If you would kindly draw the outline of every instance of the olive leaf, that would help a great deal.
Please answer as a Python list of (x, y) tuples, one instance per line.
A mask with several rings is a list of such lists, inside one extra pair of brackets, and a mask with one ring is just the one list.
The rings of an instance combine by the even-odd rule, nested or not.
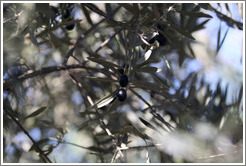
[(24, 119), (28, 119), (28, 118), (36, 116), (40, 114), (44, 111), (45, 111), (47, 107), (45, 106), (46, 107), (42, 107), (32, 113), (24, 118)]
[(148, 122), (140, 117), (139, 116), (140, 121), (146, 126), (154, 130), (156, 130), (156, 128)]
[(179, 13), (185, 15), (187, 15), (193, 17), (200, 17), (213, 18), (211, 15), (203, 13), (204, 12), (199, 12), (195, 11), (197, 12), (187, 11), (174, 11)]
[(45, 138), (43, 139), (42, 139), (37, 142), (35, 143), (37, 144), (34, 144), (30, 147), (29, 152), (35, 149), (36, 148), (34, 147), (47, 142), (51, 140), (49, 138)]
[(94, 81), (107, 82), (116, 82), (119, 80), (115, 80), (107, 78), (103, 78), (90, 76), (86, 76), (83, 78), (89, 79)]
[(205, 26), (209, 20), (210, 22), (210, 19), (206, 19), (206, 20), (194, 27), (189, 31), (192, 32), (200, 30), (204, 28), (204, 24)]
[(134, 70), (137, 72), (143, 72), (152, 73), (159, 72), (163, 69), (160, 68), (147, 66), (148, 67), (144, 67)]
[(223, 41), (219, 41), (221, 40), (221, 24), (218, 31), (217, 44), (217, 50), (216, 48), (217, 53), (218, 53), (224, 42), (229, 30), (229, 26), (227, 29), (222, 40)]
[(135, 13), (135, 8), (131, 5), (127, 3), (120, 3), (119, 5), (126, 9), (128, 11), (133, 14)]
[(92, 109), (101, 108), (107, 105), (112, 102), (116, 99), (116, 94), (118, 90), (115, 90), (115, 91), (104, 97), (95, 103), (91, 108)]
[(102, 59), (102, 58), (88, 57), (89, 60), (97, 63), (102, 65), (107, 68), (112, 68), (117, 67), (115, 68), (119, 68), (122, 67), (118, 65), (108, 61)]
[(109, 109), (108, 107), (107, 112), (111, 112), (116, 109), (117, 109), (117, 106), (119, 106), (120, 102), (119, 100), (114, 100), (113, 100), (111, 105), (110, 103)]
[(145, 53), (146, 54), (135, 63), (139, 65), (140, 64), (141, 64), (149, 59), (152, 53), (153, 47), (153, 46)]
[(82, 9), (83, 12), (88, 22), (92, 27), (93, 25), (93, 23), (91, 19), (90, 14), (86, 7), (83, 5), (81, 5)]
[(195, 40), (195, 38), (188, 32), (182, 29), (177, 25), (173, 24), (174, 23), (169, 22), (170, 27), (185, 37), (190, 39)]

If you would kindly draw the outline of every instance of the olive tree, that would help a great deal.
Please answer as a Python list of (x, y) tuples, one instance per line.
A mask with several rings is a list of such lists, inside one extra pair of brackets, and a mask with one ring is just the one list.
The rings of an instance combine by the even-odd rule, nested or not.
[[(52, 162), (158, 162), (166, 163), (181, 162), (243, 162), (243, 97), (242, 74), (239, 75), (234, 93), (229, 93), (231, 83), (223, 80), (229, 73), (225, 72), (213, 88), (211, 81), (216, 78), (207, 78), (205, 70), (196, 70), (190, 71), (191, 61), (196, 62), (204, 51), (209, 60), (218, 66), (216, 59), (223, 47), (224, 42), (231, 39), (227, 37), (231, 30), (243, 31), (243, 21), (234, 17), (233, 12), (242, 13), (242, 4), (220, 3), (216, 4), (200, 3), (102, 3), (98, 4), (88, 3), (3, 3), (3, 102), (3, 162), (21, 162), (25, 163)], [(194, 35), (204, 30), (213, 19), (218, 19), (216, 42), (211, 49), (208, 44), (199, 45), (204, 37)], [(233, 41), (239, 45), (240, 41)], [(204, 50), (197, 50), (202, 46)]]

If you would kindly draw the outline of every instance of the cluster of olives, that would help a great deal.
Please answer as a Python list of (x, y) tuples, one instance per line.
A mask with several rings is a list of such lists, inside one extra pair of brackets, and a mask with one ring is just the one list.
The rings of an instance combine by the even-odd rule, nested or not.
[[(129, 79), (128, 81), (128, 76), (124, 74), (124, 69), (123, 69), (125, 65), (124, 64), (123, 68), (119, 69), (118, 71), (121, 75), (119, 78), (119, 83), (121, 87), (126, 87), (128, 85)], [(117, 91), (117, 96), (118, 100), (122, 102), (125, 101), (126, 97), (127, 99), (127, 94), (125, 89), (122, 88)]]

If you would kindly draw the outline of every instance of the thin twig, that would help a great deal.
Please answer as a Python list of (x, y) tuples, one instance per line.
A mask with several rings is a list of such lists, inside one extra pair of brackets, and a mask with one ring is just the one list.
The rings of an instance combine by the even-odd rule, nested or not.
[(99, 46), (95, 52), (96, 53), (100, 50), (112, 40), (116, 35), (124, 29), (124, 26), (123, 26), (118, 30), (111, 36), (103, 42), (100, 46), (100, 48)]
[(139, 149), (143, 148), (150, 147), (162, 146), (162, 144), (151, 144), (149, 145), (137, 146), (127, 147), (123, 147), (119, 149), (121, 150), (130, 150)]
[[(44, 162), (52, 163), (51, 161), (44, 153), (39, 147), (36, 142), (30, 135), (28, 131), (23, 127), (17, 118), (16, 118), (5, 108), (4, 110), (5, 112), (16, 124), (28, 137), (33, 143), (35, 150), (38, 152), (41, 159)], [(3, 105), (6, 106), (6, 104)]]
[(77, 64), (75, 65), (71, 65), (67, 66), (61, 65), (46, 67), (39, 69), (33, 70), (29, 70), (23, 74), (16, 78), (12, 79), (13, 78), (5, 79), (3, 81), (3, 90), (8, 90), (11, 86), (15, 84), (16, 81), (22, 81), (26, 79), (31, 78), (38, 76), (43, 75), (54, 72), (59, 71), (71, 69), (85, 69), (93, 71), (105, 73), (103, 70), (95, 68), (89, 67), (84, 66), (86, 65), (81, 64)]
[[(87, 3), (82, 4), (94, 12), (104, 17), (109, 21), (117, 25), (121, 26), (125, 25), (124, 24), (120, 22), (115, 20), (111, 17), (110, 17), (105, 13), (103, 12), (95, 6), (91, 4)], [(118, 9), (121, 7), (119, 6), (116, 8)]]

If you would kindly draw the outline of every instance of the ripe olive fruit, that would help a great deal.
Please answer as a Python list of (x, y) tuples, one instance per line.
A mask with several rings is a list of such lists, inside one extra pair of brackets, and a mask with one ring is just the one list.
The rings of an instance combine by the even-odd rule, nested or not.
[(155, 42), (156, 38), (157, 37), (154, 37), (148, 41), (150, 43), (148, 44), (153, 44)]
[(127, 98), (127, 94), (125, 90), (124, 89), (120, 89), (119, 91), (118, 89), (117, 96), (118, 100), (122, 102)]
[(160, 34), (156, 36), (155, 37), (155, 38), (159, 43), (162, 47), (163, 46), (166, 44), (167, 40), (164, 35)]
[[(74, 29), (75, 25), (75, 23), (68, 25), (66, 27), (67, 30), (71, 30)], [(68, 19), (67, 21), (72, 21), (72, 19)]]
[(128, 78), (129, 77), (125, 75), (121, 75), (123, 76), (120, 76), (119, 81), (120, 86), (122, 87), (126, 87), (129, 81)]
[(117, 70), (119, 71), (118, 72), (122, 75), (124, 75), (124, 70), (125, 69), (121, 68)]
[(67, 25), (66, 28), (67, 30), (71, 30), (74, 29), (75, 25), (76, 24), (69, 24), (71, 25)]
[(70, 16), (70, 12), (67, 8), (63, 16), (64, 19), (68, 19)]
[(162, 31), (165, 31), (166, 27), (167, 29), (166, 25), (162, 24), (158, 24), (156, 25), (157, 29), (158, 29)]

